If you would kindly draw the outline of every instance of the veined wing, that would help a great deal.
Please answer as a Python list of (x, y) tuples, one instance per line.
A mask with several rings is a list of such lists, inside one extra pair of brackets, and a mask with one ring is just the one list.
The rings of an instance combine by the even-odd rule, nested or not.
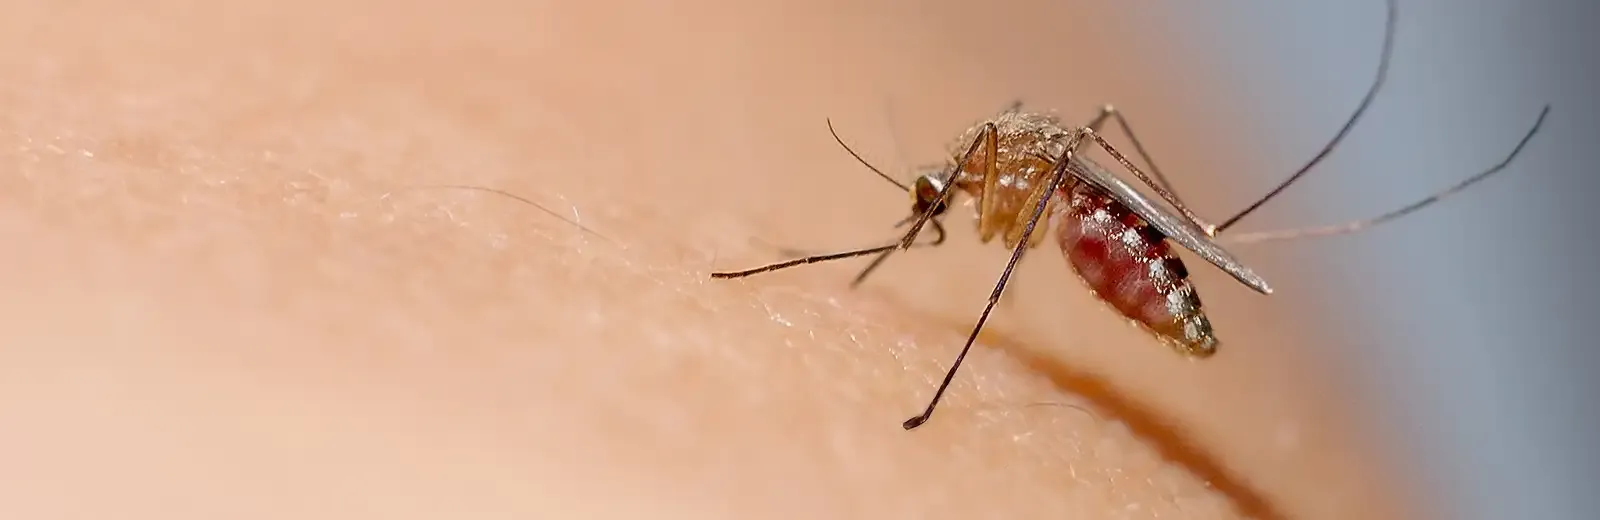
[(1184, 217), (1176, 215), (1155, 204), (1131, 186), (1102, 166), (1081, 154), (1075, 154), (1068, 165), (1068, 172), (1083, 181), (1099, 187), (1177, 243), (1229, 274), (1243, 284), (1263, 294), (1269, 294), (1273, 291), (1264, 280), (1214, 242), (1204, 231)]

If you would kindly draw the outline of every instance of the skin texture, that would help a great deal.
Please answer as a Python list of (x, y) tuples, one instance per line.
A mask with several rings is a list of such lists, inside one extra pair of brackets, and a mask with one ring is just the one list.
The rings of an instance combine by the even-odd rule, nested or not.
[[(948, 138), (1033, 86), (1096, 105), (1066, 89), (1070, 71), (1036, 71), (1041, 54), (982, 57), (948, 35), (1005, 22), (1004, 12), (970, 12), (970, 7), (724, 2), (601, 4), (518, 2), (157, 2), (8, 2), (0, 26), (0, 226), (12, 245), (0, 260), (5, 309), (0, 317), (0, 516), (7, 518), (1230, 518), (1383, 518), (1400, 516), (1400, 503), (1327, 385), (1283, 344), (1290, 332), (1252, 323), (1249, 313), (1267, 304), (1215, 271), (1195, 274), (1224, 337), (1223, 352), (1204, 363), (1182, 359), (1090, 298), (1049, 247), (1033, 252), (938, 414), (909, 434), (898, 423), (921, 408), (964, 336), (1007, 252), (975, 246), (968, 206), (952, 207), (950, 246), (898, 256), (857, 292), (845, 287), (858, 264), (806, 268), (739, 281), (709, 281), (707, 273), (776, 260), (778, 247), (846, 248), (889, 238), (909, 199), (861, 170), (827, 138), (822, 117), (835, 116), (844, 136), (897, 172), (896, 140), (913, 162), (935, 162)], [(1142, 120), (1158, 153), (1219, 161), (1226, 151), (1177, 142), (1154, 114)], [(506, 190), (582, 223), (591, 233), (506, 196), (417, 186), (460, 183)], [(1007, 31), (986, 45), (1023, 50), (1034, 42)], [(1059, 17), (1068, 6), (1030, 6)], [(884, 118), (886, 94), (900, 110)]]

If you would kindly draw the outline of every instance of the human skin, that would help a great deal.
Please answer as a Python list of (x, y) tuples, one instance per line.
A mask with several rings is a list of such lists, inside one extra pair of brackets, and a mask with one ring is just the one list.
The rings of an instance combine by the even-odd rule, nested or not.
[[(932, 421), (909, 433), (898, 424), (921, 408), (959, 346), (1005, 253), (973, 242), (965, 206), (951, 213), (952, 245), (900, 255), (860, 291), (845, 287), (858, 264), (811, 267), (739, 281), (710, 281), (708, 273), (776, 260), (782, 246), (817, 250), (883, 241), (910, 201), (860, 170), (827, 139), (821, 118), (833, 115), (848, 136), (892, 163), (891, 137), (935, 162), (947, 138), (1006, 100), (1007, 83), (934, 34), (969, 21), (959, 5), (898, 26), (915, 7), (722, 2), (620, 5), (463, 2), (429, 3), (167, 2), (8, 3), (0, 20), (1, 224), (12, 245), (0, 260), (7, 307), (0, 317), (0, 516), (7, 518), (1187, 518), (1386, 518), (1399, 511), (1383, 477), (1289, 350), (1263, 347), (1282, 338), (1223, 309), (1237, 347), (1203, 363), (1182, 359), (1091, 300), (1049, 249), (1037, 250)], [(1206, 272), (1208, 310), (1255, 297)], [(903, 86), (888, 123), (874, 77)], [(503, 189), (555, 213), (489, 192), (426, 187), (449, 184)], [(1014, 71), (1027, 59), (988, 65)]]

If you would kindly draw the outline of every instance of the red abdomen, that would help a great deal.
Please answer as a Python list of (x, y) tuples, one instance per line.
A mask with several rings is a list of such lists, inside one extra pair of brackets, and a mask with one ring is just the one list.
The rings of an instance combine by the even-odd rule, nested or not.
[(1165, 236), (1123, 205), (1088, 183), (1074, 182), (1059, 194), (1069, 202), (1057, 208), (1053, 217), (1063, 252), (1075, 272), (1094, 294), (1131, 320), (1141, 325), (1185, 354), (1204, 357), (1214, 353), (1217, 343), (1183, 263), (1170, 249)]

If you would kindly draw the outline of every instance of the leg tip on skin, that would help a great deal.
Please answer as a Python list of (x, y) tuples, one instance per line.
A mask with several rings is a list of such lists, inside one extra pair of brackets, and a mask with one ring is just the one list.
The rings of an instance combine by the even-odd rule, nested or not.
[(918, 427), (925, 423), (928, 419), (928, 415), (920, 415), (910, 418), (903, 422), (902, 426), (904, 429), (909, 431)]

